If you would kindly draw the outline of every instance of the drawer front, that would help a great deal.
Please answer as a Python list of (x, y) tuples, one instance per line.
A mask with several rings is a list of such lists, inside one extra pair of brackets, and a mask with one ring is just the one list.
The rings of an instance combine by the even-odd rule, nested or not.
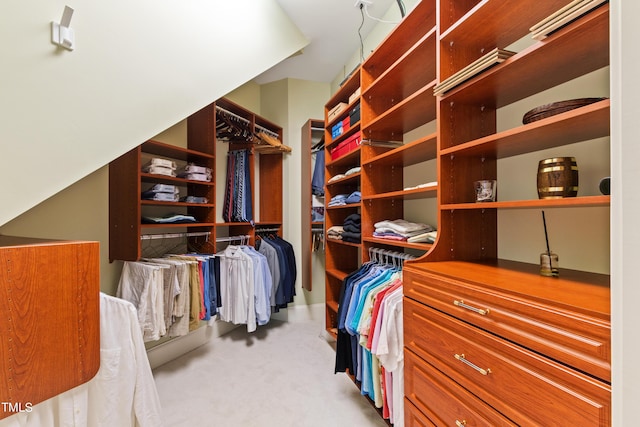
[(517, 425), (510, 421), (433, 367), (421, 359), (410, 350), (405, 350), (405, 397), (438, 426), (463, 426), (467, 427), (484, 426), (513, 426)]
[(450, 316), (405, 298), (404, 311), (405, 345), (422, 358), (466, 389), (516, 423), (522, 425), (559, 426), (610, 426), (610, 386), (602, 382), (458, 320)]
[(436, 426), (409, 401), (410, 400), (404, 399), (405, 411), (405, 419), (404, 425), (407, 427), (432, 427)]
[(424, 272), (415, 272), (408, 269), (403, 275), (405, 295), (439, 310), (452, 315), (467, 322), (588, 373), (607, 382), (611, 382), (610, 355), (610, 323), (563, 309), (546, 305), (517, 296)]

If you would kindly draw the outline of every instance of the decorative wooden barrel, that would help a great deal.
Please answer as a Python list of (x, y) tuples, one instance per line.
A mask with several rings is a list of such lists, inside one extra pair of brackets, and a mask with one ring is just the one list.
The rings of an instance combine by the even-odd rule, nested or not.
[(537, 177), (537, 186), (539, 198), (544, 199), (571, 197), (577, 196), (578, 190), (578, 169), (575, 158), (571, 157), (559, 157), (541, 160), (539, 163)]

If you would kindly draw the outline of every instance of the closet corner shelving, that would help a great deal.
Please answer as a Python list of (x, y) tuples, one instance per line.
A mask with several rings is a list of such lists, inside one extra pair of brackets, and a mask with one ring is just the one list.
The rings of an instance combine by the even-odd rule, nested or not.
[[(610, 132), (610, 100), (604, 100), (531, 123), (509, 125), (503, 114), (561, 93), (558, 87), (607, 68), (609, 61), (609, 6), (606, 1), (574, 18), (541, 41), (530, 40), (529, 28), (568, 5), (568, 0), (506, 2), (499, 0), (422, 0), (324, 106), (327, 113), (359, 87), (361, 104), (361, 120), (351, 132), (361, 132), (362, 145), (347, 155), (327, 163), (327, 180), (351, 167), (361, 166), (361, 173), (327, 184), (327, 198), (360, 188), (363, 198), (359, 205), (327, 209), (327, 227), (338, 224), (352, 211), (362, 214), (362, 244), (327, 241), (327, 330), (334, 331), (340, 287), (346, 276), (368, 258), (368, 249), (377, 247), (422, 253), (421, 258), (404, 263), (405, 420), (411, 425), (551, 425), (562, 419), (564, 424), (608, 426), (611, 422), (611, 358), (609, 274), (563, 268), (559, 278), (541, 277), (537, 258), (527, 262), (499, 258), (498, 232), (504, 225), (499, 214), (520, 216), (544, 209), (593, 213), (609, 207), (610, 197), (583, 190), (576, 198), (540, 199), (521, 188), (492, 203), (475, 203), (474, 180), (497, 179), (498, 171), (517, 160), (559, 152), (573, 144), (603, 147)], [(438, 239), (434, 245), (395, 244), (372, 237), (373, 224), (383, 219), (402, 218), (407, 201), (430, 199), (436, 203)], [(435, 86), (495, 48), (518, 50), (513, 56), (434, 96)], [(404, 189), (407, 167), (434, 162), (436, 184), (418, 189)], [(328, 147), (344, 139), (330, 140), (332, 126), (341, 119), (324, 117)], [(436, 120), (436, 130), (416, 138), (416, 130)], [(516, 169), (513, 186), (518, 187), (527, 172)], [(599, 171), (611, 169), (604, 158), (597, 166)], [(530, 395), (547, 396), (531, 406)], [(516, 245), (519, 236), (507, 236)]]
[[(302, 213), (301, 224), (302, 248), (301, 258), (302, 272), (301, 274), (303, 290), (312, 291), (312, 284), (313, 278), (312, 269), (313, 261), (312, 257), (313, 249), (313, 233), (318, 229), (324, 229), (324, 221), (313, 221), (312, 215), (313, 205), (312, 180), (315, 168), (319, 166), (312, 161), (312, 152), (314, 145), (324, 139), (324, 120), (318, 119), (309, 119), (301, 128), (301, 143), (302, 154), (301, 158), (302, 182)], [(320, 166), (324, 169), (324, 163)], [(324, 146), (320, 149), (324, 150)]]
[[(351, 151), (339, 157), (332, 156), (332, 152), (339, 144), (360, 131), (360, 120), (350, 124), (348, 128), (342, 135), (332, 138), (332, 127), (349, 117), (351, 111), (360, 107), (360, 98), (352, 96), (360, 89), (360, 81), (361, 71), (358, 67), (325, 105), (325, 116), (323, 125), (325, 129), (325, 232), (333, 226), (342, 225), (345, 218), (354, 213), (360, 213), (360, 203), (337, 207), (331, 207), (327, 205), (331, 198), (339, 194), (346, 194), (360, 190), (360, 172), (330, 183), (326, 182), (331, 178), (352, 168), (360, 166), (360, 146), (356, 147)], [(340, 289), (343, 279), (359, 266), (361, 245), (326, 238), (325, 263), (326, 273), (325, 278), (326, 308), (325, 319), (327, 332), (333, 337), (337, 337), (337, 313)], [(341, 113), (331, 118), (329, 112), (342, 103), (346, 105)]]
[[(342, 157), (327, 162), (326, 174), (327, 202), (334, 196), (361, 190), (361, 203), (336, 207), (326, 207), (326, 228), (340, 224), (351, 213), (361, 213), (361, 243), (357, 244), (327, 239), (326, 260), (326, 326), (329, 333), (335, 335), (338, 304), (341, 285), (345, 277), (370, 258), (370, 251), (376, 248), (421, 255), (431, 250), (432, 244), (412, 243), (372, 237), (375, 223), (384, 220), (406, 219), (404, 206), (407, 201), (436, 201), (438, 194), (438, 184), (432, 184), (426, 187), (407, 189), (405, 175), (408, 167), (419, 165), (424, 168), (420, 174), (425, 183), (433, 181), (436, 176), (437, 140), (436, 134), (425, 129), (436, 120), (436, 102), (433, 91), (436, 81), (436, 12), (435, 1), (421, 1), (403, 20), (325, 105), (325, 135), (328, 141), (326, 156), (330, 159), (330, 149), (352, 133), (361, 132), (361, 145)], [(356, 104), (361, 106), (361, 120), (344, 135), (332, 141), (331, 130)], [(327, 113), (347, 98), (359, 88), (361, 96), (349, 106), (342, 115), (330, 120)], [(362, 171), (328, 183), (332, 177), (360, 165)]]
[[(192, 246), (204, 252), (215, 252), (216, 235), (249, 235), (253, 243), (256, 228), (268, 228), (280, 230), (282, 225), (283, 196), (282, 192), (283, 180), (282, 157), (283, 151), (269, 147), (267, 151), (255, 149), (256, 145), (234, 141), (227, 142), (231, 149), (250, 149), (250, 180), (252, 189), (256, 189), (256, 179), (254, 175), (256, 158), (259, 165), (259, 182), (269, 184), (260, 186), (259, 220), (254, 223), (227, 223), (216, 220), (216, 186), (221, 185), (216, 180), (216, 145), (222, 143), (216, 138), (217, 111), (222, 109), (242, 120), (250, 131), (268, 131), (282, 141), (282, 128), (223, 97), (222, 98), (187, 117), (187, 135), (186, 148), (151, 140), (143, 143), (111, 162), (109, 166), (109, 260), (135, 261), (143, 257), (142, 240), (148, 235), (185, 235)], [(142, 172), (143, 165), (154, 156), (174, 161), (179, 167), (190, 162), (213, 170), (212, 182), (196, 181), (162, 175), (156, 175)], [(179, 186), (182, 194), (208, 198), (208, 203), (164, 202), (141, 199), (141, 192), (154, 185), (163, 183)], [(146, 224), (142, 222), (142, 216), (161, 216), (169, 213), (191, 215), (197, 219), (195, 223), (165, 224)], [(224, 191), (224, 181), (220, 190)]]

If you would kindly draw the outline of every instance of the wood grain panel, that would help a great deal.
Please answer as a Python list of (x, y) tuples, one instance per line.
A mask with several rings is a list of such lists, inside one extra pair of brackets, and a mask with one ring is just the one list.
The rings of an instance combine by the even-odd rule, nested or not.
[[(34, 242), (0, 236), (0, 310), (3, 314), (3, 320), (0, 324), (0, 358), (2, 365), (0, 372), (0, 401), (19, 405), (23, 408), (28, 404), (34, 405), (88, 381), (96, 374), (100, 364), (99, 317), (99, 247), (97, 242)], [(0, 419), (12, 414), (4, 410), (0, 414)]]

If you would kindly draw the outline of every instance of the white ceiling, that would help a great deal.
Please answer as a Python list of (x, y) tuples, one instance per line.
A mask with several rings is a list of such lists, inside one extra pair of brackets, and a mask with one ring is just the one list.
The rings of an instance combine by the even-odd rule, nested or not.
[[(360, 39), (358, 35), (358, 29), (362, 23), (361, 10), (355, 6), (355, 0), (276, 0), (309, 41), (302, 54), (288, 58), (277, 65), (258, 76), (255, 80), (259, 85), (287, 78), (292, 78), (322, 82), (331, 82), (349, 60), (360, 48)], [(395, 0), (369, 0), (373, 2), (368, 8), (368, 14), (373, 17), (382, 18), (391, 6), (398, 8)], [(361, 32), (363, 39), (367, 36), (376, 23), (365, 14), (364, 23)]]

